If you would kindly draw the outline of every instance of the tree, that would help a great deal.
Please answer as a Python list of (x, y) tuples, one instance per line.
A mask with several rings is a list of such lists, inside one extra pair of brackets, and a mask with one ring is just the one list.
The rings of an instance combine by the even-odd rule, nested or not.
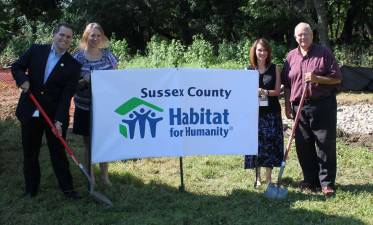
[(328, 29), (328, 19), (327, 14), (326, 1), (324, 0), (314, 0), (314, 7), (316, 11), (317, 15), (317, 29), (319, 33), (320, 42), (326, 46), (330, 46), (329, 40)]
[[(285, 10), (291, 11), (297, 13), (303, 20), (311, 25), (311, 27), (317, 30), (316, 36), (318, 37), (321, 43), (326, 46), (329, 46), (328, 23), (327, 9), (326, 0), (303, 0), (305, 1), (297, 0), (274, 0), (277, 6)], [(297, 21), (300, 22), (302, 21)]]
[(373, 8), (372, 10), (373, 5), (372, 1), (356, 0), (352, 1), (349, 1), (347, 13), (344, 22), (343, 30), (341, 35), (340, 40), (345, 43), (349, 43), (353, 42), (353, 35), (363, 38), (361, 39), (371, 40), (372, 36), (372, 20), (373, 16), (372, 14)]

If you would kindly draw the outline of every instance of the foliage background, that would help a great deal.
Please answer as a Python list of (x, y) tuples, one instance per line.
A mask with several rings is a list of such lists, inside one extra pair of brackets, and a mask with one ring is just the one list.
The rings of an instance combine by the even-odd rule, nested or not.
[[(373, 156), (371, 151), (363, 147), (351, 147), (338, 140), (338, 154), (337, 197), (326, 200), (320, 193), (301, 193), (296, 184), (302, 178), (293, 148), (285, 173), (285, 184), (291, 194), (283, 201), (272, 201), (263, 197), (264, 188), (253, 189), (254, 172), (242, 170), (243, 156), (217, 156), (187, 157), (183, 160), (187, 193), (179, 193), (178, 158), (154, 158), (112, 163), (109, 168), (114, 187), (105, 188), (99, 184), (98, 189), (113, 199), (115, 207), (106, 209), (93, 202), (86, 192), (86, 182), (76, 167), (71, 166), (77, 190), (85, 196), (80, 202), (66, 201), (58, 189), (45, 143), (41, 149), (42, 189), (40, 195), (30, 201), (20, 198), (23, 192), (22, 161), (19, 124), (12, 120), (0, 120), (0, 224), (205, 224), (373, 224), (373, 187), (371, 183), (373, 176)], [(315, 41), (330, 46), (340, 63), (359, 66), (373, 67), (372, 26), (372, 1), (358, 0), (205, 0), (104, 0), (0, 0), (0, 67), (8, 66), (32, 43), (45, 43), (50, 41), (53, 25), (59, 21), (68, 21), (74, 26), (75, 34), (72, 50), (76, 48), (78, 40), (86, 24), (93, 21), (101, 23), (111, 41), (110, 48), (120, 60), (120, 68), (137, 67), (163, 67), (186, 66), (198, 67), (243, 68), (248, 62), (248, 48), (257, 37), (269, 38), (273, 50), (275, 63), (281, 64), (287, 51), (296, 45), (293, 36), (294, 26), (301, 21), (309, 22), (315, 30)], [(80, 138), (69, 134), (68, 141), (80, 159), (83, 158), (83, 146)]]
[[(106, 34), (112, 39), (112, 45), (121, 61), (126, 61), (139, 57), (150, 57), (153, 66), (158, 66), (160, 62), (167, 65), (180, 65), (184, 63), (191, 63), (191, 58), (202, 66), (206, 66), (210, 62), (232, 60), (241, 66), (247, 64), (248, 47), (257, 37), (264, 37), (270, 40), (275, 52), (276, 63), (281, 63), (287, 51), (296, 46), (293, 36), (294, 26), (301, 21), (309, 22), (315, 30), (315, 41), (331, 47), (340, 62), (344, 64), (372, 67), (373, 55), (372, 39), (373, 21), (373, 1), (355, 0), (236, 0), (232, 1), (204, 0), (170, 0), (166, 1), (152, 0), (128, 0), (124, 1), (112, 0), (73, 0), (38, 0), (0, 0), (0, 11), (2, 15), (0, 22), (0, 66), (4, 67), (11, 64), (32, 42), (47, 42), (50, 38), (53, 25), (59, 21), (66, 21), (72, 24), (77, 34), (75, 38), (79, 38), (86, 24), (93, 21), (98, 22), (104, 27)], [(165, 51), (172, 53), (172, 49), (177, 50), (171, 54), (173, 58), (165, 55)], [(154, 42), (162, 46), (158, 49), (154, 49)], [(161, 62), (166, 56), (171, 61)], [(180, 52), (187, 52), (183, 56)]]

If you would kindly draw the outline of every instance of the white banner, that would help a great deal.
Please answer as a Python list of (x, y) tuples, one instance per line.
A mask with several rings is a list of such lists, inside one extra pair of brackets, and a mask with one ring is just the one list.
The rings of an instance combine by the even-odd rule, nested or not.
[(93, 71), (92, 78), (92, 108), (93, 112), (92, 133), (92, 162), (95, 163), (134, 158), (172, 156), (205, 155), (225, 154), (256, 155), (258, 143), (258, 77), (257, 71), (247, 70), (166, 68), (162, 69), (137, 69)]

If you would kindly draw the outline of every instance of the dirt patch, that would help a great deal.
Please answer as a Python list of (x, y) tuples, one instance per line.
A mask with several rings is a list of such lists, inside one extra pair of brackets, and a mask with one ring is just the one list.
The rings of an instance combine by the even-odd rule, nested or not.
[[(337, 138), (343, 142), (345, 144), (351, 147), (365, 147), (369, 149), (367, 150), (373, 151), (373, 135), (372, 133), (368, 134), (355, 134), (347, 133), (337, 128)], [(286, 133), (286, 137), (289, 137), (291, 133), (291, 128), (289, 124), (284, 123), (284, 132)]]
[(17, 88), (14, 82), (2, 81), (0, 81), (0, 93), (1, 91), (0, 98), (0, 120), (13, 119), (15, 119), (15, 111), (18, 100), (20, 93), (20, 92)]
[[(11, 75), (10, 69), (0, 69), (0, 121), (3, 120), (12, 119), (16, 119), (15, 113), (17, 104), (21, 92), (17, 87)], [(72, 100), (72, 106), (70, 109), (70, 116), (73, 115), (74, 111), (74, 105)], [(71, 116), (70, 121), (70, 127), (73, 121)]]
[(362, 92), (354, 91), (356, 92), (350, 91), (345, 91), (347, 92), (342, 92), (337, 94), (337, 99), (338, 105), (352, 105), (361, 103), (362, 104), (373, 104), (373, 93), (371, 92)]
[(11, 74), (10, 68), (0, 68), (0, 82), (13, 82), (13, 78)]
[(362, 146), (368, 148), (368, 150), (373, 151), (373, 135), (372, 133), (368, 134), (351, 134), (344, 132), (341, 130), (337, 129), (337, 137), (341, 140), (346, 144), (352, 147), (358, 147)]

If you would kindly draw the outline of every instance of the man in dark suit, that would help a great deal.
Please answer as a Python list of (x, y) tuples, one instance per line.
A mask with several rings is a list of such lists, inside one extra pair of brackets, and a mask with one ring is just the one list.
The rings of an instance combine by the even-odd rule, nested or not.
[(68, 160), (63, 146), (55, 136), (30, 99), (28, 92), (33, 93), (50, 118), (54, 121), (59, 134), (65, 138), (67, 129), (69, 122), (69, 114), (70, 102), (76, 88), (78, 82), (81, 66), (67, 51), (71, 44), (73, 32), (71, 26), (63, 23), (57, 25), (53, 33), (53, 41), (52, 45), (32, 45), (12, 66), (12, 73), (17, 85), (22, 91), (16, 111), (16, 116), (21, 121), (23, 151), (24, 159), (25, 197), (30, 198), (36, 196), (39, 190), (40, 180), (40, 168), (38, 159), (44, 130), (45, 132), (53, 169), (58, 181), (60, 187), (66, 197), (74, 199), (80, 198), (79, 194), (74, 190), (72, 177), (69, 168)]

